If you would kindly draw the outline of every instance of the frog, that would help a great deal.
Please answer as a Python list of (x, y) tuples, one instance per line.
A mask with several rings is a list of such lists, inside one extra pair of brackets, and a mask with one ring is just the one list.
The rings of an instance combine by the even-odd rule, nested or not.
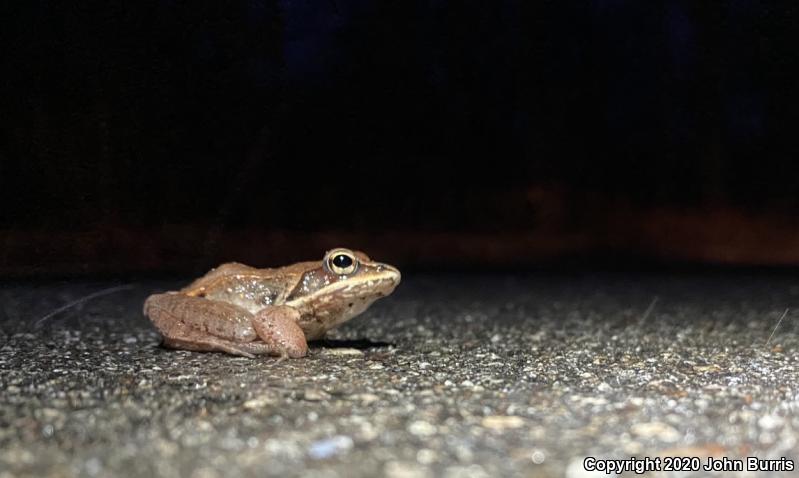
[(168, 348), (206, 352), (220, 352), (250, 358), (263, 355), (285, 358), (300, 358), (308, 355), (308, 341), (323, 339), (328, 331), (343, 324), (362, 313), (377, 300), (392, 293), (401, 280), (401, 274), (397, 268), (388, 264), (373, 261), (364, 252), (338, 247), (326, 252), (321, 261), (306, 261), (275, 268), (258, 268), (235, 262), (224, 263), (179, 290), (152, 294), (145, 301), (143, 311), (161, 335), (163, 345)]

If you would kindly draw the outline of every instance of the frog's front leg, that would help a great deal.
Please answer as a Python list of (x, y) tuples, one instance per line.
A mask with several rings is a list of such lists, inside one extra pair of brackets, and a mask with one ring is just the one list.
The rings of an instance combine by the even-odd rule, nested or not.
[(255, 314), (233, 304), (176, 293), (151, 295), (144, 304), (144, 312), (164, 337), (164, 345), (176, 348), (199, 351), (221, 351), (236, 355), (251, 357), (260, 354), (297, 358), (307, 355), (307, 343), (303, 332), (297, 324), (299, 313), (294, 309), (287, 306), (269, 306)]
[(268, 306), (258, 312), (253, 317), (251, 323), (260, 340), (270, 348), (266, 353), (283, 357), (298, 358), (307, 356), (308, 348), (305, 334), (298, 324), (300, 313), (290, 306), (282, 305), (278, 306)]

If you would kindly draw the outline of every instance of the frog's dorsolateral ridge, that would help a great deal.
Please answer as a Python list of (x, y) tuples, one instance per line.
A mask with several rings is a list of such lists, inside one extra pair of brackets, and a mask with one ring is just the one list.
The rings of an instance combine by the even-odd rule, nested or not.
[(364, 253), (338, 248), (327, 252), (321, 262), (303, 262), (280, 268), (259, 269), (237, 263), (222, 264), (180, 291), (152, 295), (145, 301), (144, 311), (162, 335), (166, 346), (194, 351), (220, 351), (250, 357), (261, 354), (295, 358), (307, 355), (307, 341), (323, 337), (326, 332), (366, 310), (374, 301), (391, 293), (401, 280), (400, 272), (392, 266), (371, 261)]

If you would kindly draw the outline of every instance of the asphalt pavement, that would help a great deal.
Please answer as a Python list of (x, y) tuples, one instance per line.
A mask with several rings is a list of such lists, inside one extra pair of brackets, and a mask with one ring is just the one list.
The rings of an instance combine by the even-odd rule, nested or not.
[[(584, 470), (586, 458), (609, 459), (688, 457), (725, 459), (757, 458), (772, 467), (799, 459), (799, 279), (788, 274), (720, 273), (655, 275), (629, 274), (558, 274), (406, 275), (396, 292), (312, 347), (308, 358), (282, 361), (163, 349), (156, 332), (141, 313), (142, 300), (151, 292), (177, 288), (185, 282), (5, 282), (0, 293), (0, 477), (117, 477), (182, 476), (194, 478), (275, 477), (484, 477), (503, 476), (558, 477), (609, 476)], [(718, 473), (654, 471), (647, 476), (799, 476), (798, 471)]]

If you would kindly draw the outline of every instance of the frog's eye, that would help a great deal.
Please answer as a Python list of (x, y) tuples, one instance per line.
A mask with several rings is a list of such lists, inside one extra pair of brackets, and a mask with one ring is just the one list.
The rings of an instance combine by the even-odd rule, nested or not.
[(338, 275), (346, 275), (351, 274), (357, 270), (359, 264), (358, 260), (353, 253), (347, 250), (334, 250), (328, 254), (326, 263), (329, 270)]

